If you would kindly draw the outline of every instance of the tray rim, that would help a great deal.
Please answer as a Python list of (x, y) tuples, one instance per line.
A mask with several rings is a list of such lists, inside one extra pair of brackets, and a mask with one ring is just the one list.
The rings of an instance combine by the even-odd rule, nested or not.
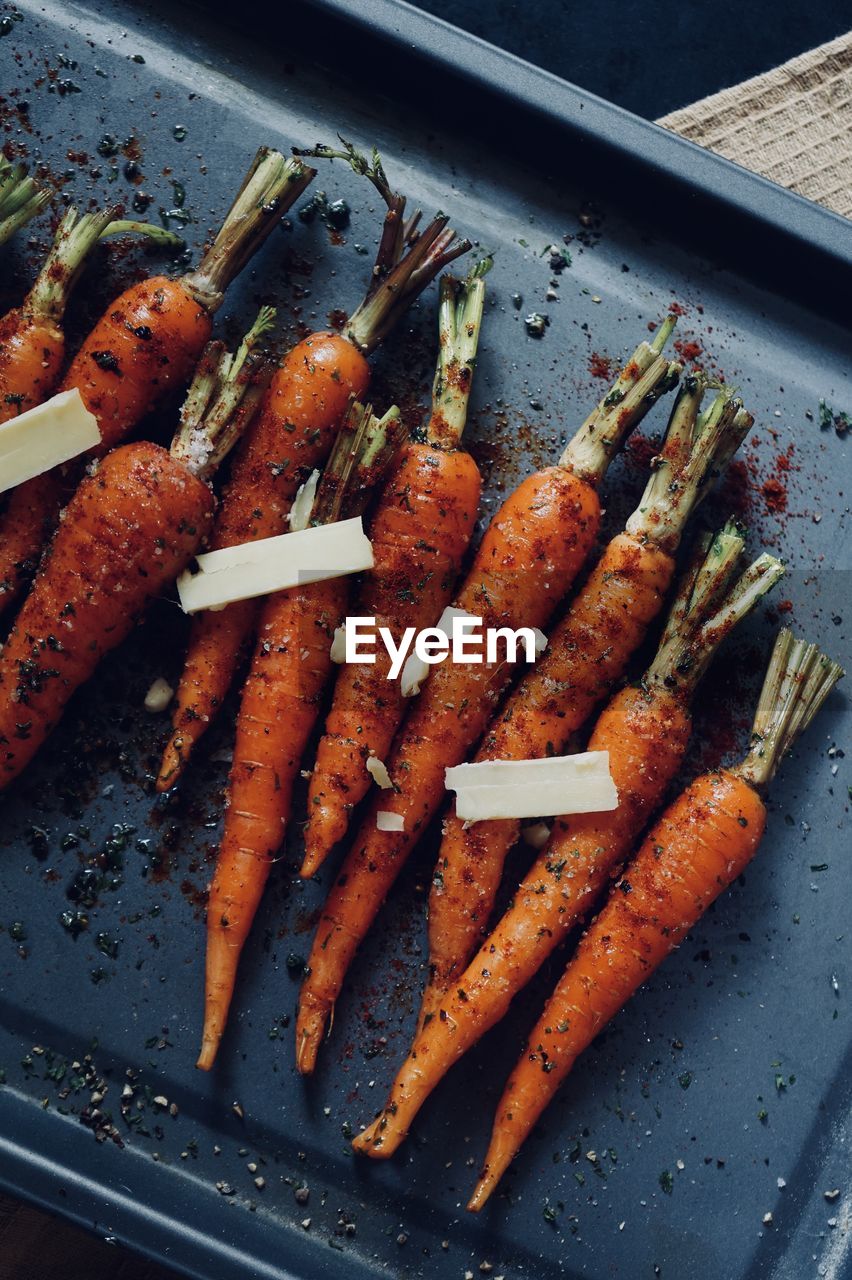
[[(842, 269), (852, 269), (852, 221), (664, 128), (403, 0), (300, 0), (295, 0), (294, 10), (313, 11), (333, 23), (355, 29), (392, 47), (400, 59), (414, 59), (453, 73), (473, 90), (482, 89), (565, 132), (576, 143), (605, 149), (673, 183), (684, 198), (695, 197), (788, 240), (804, 255), (818, 253)], [(0, 1190), (61, 1217), (96, 1236), (107, 1215), (111, 1220), (111, 1238), (154, 1262), (196, 1280), (241, 1280), (246, 1275), (243, 1251), (214, 1236), (179, 1223), (175, 1216), (160, 1217), (157, 1206), (140, 1202), (78, 1172), (64, 1156), (69, 1148), (61, 1129), (46, 1123), (48, 1113), (31, 1115), (32, 1128), (45, 1138), (35, 1162), (31, 1153), (6, 1135), (7, 1126), (0, 1122)], [(305, 1280), (332, 1274), (313, 1245), (297, 1248), (284, 1266), (271, 1269), (264, 1260), (251, 1259), (259, 1280)], [(1, 1089), (0, 1120), (21, 1105), (31, 1112), (28, 1102), (11, 1090)], [(97, 13), (99, 0), (79, 0), (82, 12)], [(798, 302), (795, 289), (785, 290), (783, 275), (775, 292)], [(74, 1205), (68, 1203), (61, 1181), (73, 1185)], [(159, 1217), (161, 1230), (150, 1230)], [(206, 1267), (204, 1254), (216, 1262)], [(217, 4), (209, 6), (218, 20)]]
[(452, 71), (471, 86), (482, 88), (501, 98), (515, 101), (522, 110), (536, 114), (570, 133), (577, 142), (603, 146), (624, 159), (640, 163), (695, 196), (768, 227), (806, 249), (823, 253), (844, 267), (852, 267), (852, 221), (830, 209), (563, 78), (415, 6), (405, 0), (299, 0), (301, 7), (319, 12), (331, 20), (356, 27), (394, 47), (398, 56), (418, 59)]

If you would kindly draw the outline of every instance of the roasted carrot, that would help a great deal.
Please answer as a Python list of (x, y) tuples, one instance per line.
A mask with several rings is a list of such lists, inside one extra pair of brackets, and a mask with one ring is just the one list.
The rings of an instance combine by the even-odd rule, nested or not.
[(27, 174), (26, 166), (20, 163), (13, 164), (0, 154), (0, 244), (4, 243), (19, 229), (26, 225), (50, 202), (52, 192)]
[[(320, 698), (331, 671), (331, 645), (334, 632), (343, 620), (348, 596), (348, 580), (337, 576), (269, 596), (261, 611), (257, 644), (240, 705), (223, 834), (208, 903), (205, 1013), (199, 1067), (207, 1071), (214, 1063), (233, 994), (239, 960), (290, 816), (293, 788), (307, 743), (320, 715)], [(396, 407), (379, 420), (375, 419), (370, 408), (354, 405), (326, 466), (312, 513), (312, 523), (321, 524), (361, 513), (373, 489), (384, 479), (394, 459), (403, 432)]]
[(776, 642), (756, 714), (751, 747), (739, 765), (703, 774), (687, 787), (655, 824), (581, 941), (533, 1031), (501, 1098), (484, 1167), (468, 1208), (479, 1211), (580, 1054), (694, 926), (710, 905), (744, 870), (756, 852), (764, 832), (766, 812), (761, 795), (796, 737), (809, 725), (843, 671), (814, 645), (794, 640), (790, 632), (782, 630)]
[[(112, 305), (91, 331), (63, 377), (60, 390), (77, 387), (88, 409), (98, 418), (102, 444), (92, 454), (99, 457), (125, 438), (146, 414), (153, 410), (170, 390), (178, 390), (188, 381), (210, 336), (213, 315), (223, 300), (224, 292), (316, 172), (271, 150), (260, 149), (215, 241), (196, 270), (178, 279), (155, 277), (130, 287)], [(12, 583), (0, 600), (8, 605), (18, 588), (22, 565), (36, 561), (43, 545), (43, 531), (54, 528), (59, 510), (81, 472), (81, 461), (34, 478), (14, 491), (0, 523), (0, 583)], [(27, 524), (33, 532), (26, 546), (11, 532)], [(41, 514), (41, 520), (33, 526), (31, 512)]]
[[(68, 302), (95, 245), (101, 237), (133, 229), (162, 243), (179, 244), (181, 238), (149, 224), (118, 221), (118, 207), (82, 215), (72, 205), (63, 216), (45, 263), (21, 306), (8, 312), (0, 321), (0, 423), (43, 402), (53, 393), (60, 376), (65, 356), (64, 317)], [(52, 478), (35, 477), (17, 500), (13, 494), (6, 497), (5, 515), (0, 516), (0, 613), (16, 598), (34, 571), (37, 554), (50, 530)]]
[[(404, 223), (405, 198), (390, 190), (380, 159), (374, 154), (372, 166), (353, 149), (345, 158), (376, 185), (388, 207), (369, 291), (341, 333), (317, 332), (289, 351), (274, 378), (263, 409), (235, 459), (231, 480), (225, 490), (213, 540), (215, 549), (284, 533), (288, 512), (299, 485), (327, 457), (349, 400), (364, 398), (371, 377), (367, 359), (411, 303), (443, 267), (470, 247), (469, 241), (457, 241), (444, 216), (438, 215), (402, 256), (415, 231)], [(166, 791), (177, 782), (194, 747), (216, 715), (233, 680), (242, 651), (253, 636), (261, 602), (243, 600), (216, 612), (201, 613), (193, 620), (186, 661), (174, 704), (171, 734), (164, 752), (157, 782), (158, 791)]]
[(690, 701), (695, 687), (722, 639), (776, 581), (783, 571), (778, 561), (762, 556), (741, 578), (721, 607), (718, 602), (744, 544), (739, 533), (728, 525), (713, 542), (704, 560), (686, 574), (657, 655), (642, 681), (617, 693), (600, 716), (589, 743), (590, 750), (607, 752), (620, 803), (614, 811), (558, 818), (550, 841), (523, 880), (507, 912), (466, 969), (433, 1005), (393, 1086), (383, 1113), (353, 1144), (366, 1154), (386, 1158), (398, 1148), (421, 1104), (452, 1064), (504, 1015), (511, 1000), (594, 903), (661, 800), (681, 764), (691, 732)]
[(256, 333), (253, 329), (235, 358), (228, 356), (220, 342), (208, 345), (170, 451), (144, 441), (112, 449), (83, 480), (68, 505), (0, 657), (0, 790), (24, 769), (57, 723), (70, 697), (94, 672), (102, 656), (117, 646), (129, 633), (147, 606), (185, 568), (211, 528), (214, 500), (207, 480), (256, 410), (270, 371), (264, 358), (250, 350)]
[[(405, 860), (444, 798), (444, 768), (460, 763), (486, 727), (513, 671), (507, 654), (495, 663), (454, 665), (448, 661), (434, 669), (397, 736), (387, 768), (394, 787), (373, 802), (330, 893), (315, 936), (308, 971), (301, 991), (297, 1027), (297, 1069), (312, 1071), (322, 1036), (350, 962)], [(541, 626), (569, 587), (594, 543), (601, 515), (597, 489), (618, 444), (664, 390), (671, 386), (680, 369), (659, 354), (674, 324), (671, 318), (662, 326), (653, 343), (640, 346), (610, 392), (567, 446), (558, 465), (532, 475), (506, 500), (488, 528), (471, 569), (454, 602), (461, 608), (483, 619), (484, 628)], [(378, 831), (376, 814), (383, 808), (403, 818), (402, 832)]]
[[(481, 744), (475, 760), (521, 760), (561, 754), (592, 711), (619, 679), (663, 604), (675, 570), (675, 555), (686, 521), (754, 421), (733, 395), (721, 390), (708, 410), (699, 414), (704, 385), (700, 378), (692, 375), (683, 383), (672, 412), (666, 438), (643, 496), (624, 528), (608, 545), (587, 582), (550, 635), (546, 652), (518, 683)], [(462, 972), (485, 933), (508, 852), (519, 836), (519, 821), (495, 820), (466, 825), (456, 817), (454, 807), (446, 818), (429, 899), (429, 976), (420, 1019), (435, 1009), (458, 974)]]
[[(439, 316), (440, 349), (433, 390), (432, 410), (426, 430), (409, 440), (395, 473), (377, 502), (370, 524), (375, 566), (364, 577), (351, 613), (375, 618), (377, 627), (387, 627), (398, 642), (408, 626), (420, 630), (435, 623), (450, 600), (475, 525), (482, 481), (475, 460), (461, 448), (484, 303), (486, 258), (463, 283), (448, 276), (442, 277)], [(372, 785), (366, 762), (372, 757), (384, 760), (402, 719), (405, 705), (400, 679), (389, 680), (390, 660), (386, 650), (378, 651), (372, 664), (348, 663), (341, 667), (311, 776), (302, 876), (312, 876), (347, 830), (350, 814)]]

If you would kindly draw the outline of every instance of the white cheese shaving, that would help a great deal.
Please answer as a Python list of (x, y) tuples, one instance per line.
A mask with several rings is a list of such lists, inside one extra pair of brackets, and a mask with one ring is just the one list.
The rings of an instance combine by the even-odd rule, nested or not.
[(548, 640), (544, 633), (538, 628), (533, 629), (535, 640), (535, 650), (536, 656), (540, 656), (544, 651), (548, 644)]
[(69, 460), (99, 444), (101, 439), (97, 418), (87, 410), (78, 389), (74, 388), (59, 394), (0, 425), (0, 492), (6, 491)]
[(374, 756), (369, 756), (366, 762), (366, 769), (378, 786), (382, 789), (392, 789), (393, 785), (384, 762)]
[(153, 681), (146, 694), (144, 701), (144, 709), (152, 714), (162, 712), (167, 708), (174, 694), (174, 690), (164, 678), (160, 677)]
[(373, 567), (372, 547), (364, 532), (361, 517), (345, 520), (217, 550), (197, 557), (198, 572), (185, 571), (176, 582), (182, 608), (189, 614), (321, 580), (351, 574)]
[(330, 651), (330, 657), (332, 662), (338, 664), (343, 664), (346, 660), (346, 629), (345, 624), (335, 629)]
[(376, 816), (376, 827), (378, 831), (393, 832), (403, 832), (405, 828), (404, 816), (391, 811), (379, 810)]
[[(400, 690), (403, 697), (411, 697), (417, 695), (432, 668), (412, 651), (405, 663), (400, 678)], [(465, 610), (454, 607), (447, 606), (434, 627), (450, 639), (452, 635), (452, 623), (454, 617), (477, 617)]]
[(319, 470), (314, 470), (306, 481), (298, 490), (288, 516), (289, 527), (291, 532), (301, 531), (308, 527), (321, 474)]
[(486, 761), (456, 766), (445, 771), (446, 787), (457, 792), (456, 810), (458, 818), (470, 822), (494, 819), (525, 818), (546, 815), (611, 811), (618, 806), (618, 794), (609, 769), (609, 752), (603, 751), (534, 760), (508, 761)]
[(539, 850), (545, 847), (550, 837), (550, 828), (546, 822), (541, 821), (521, 828), (521, 839), (526, 845), (534, 849)]

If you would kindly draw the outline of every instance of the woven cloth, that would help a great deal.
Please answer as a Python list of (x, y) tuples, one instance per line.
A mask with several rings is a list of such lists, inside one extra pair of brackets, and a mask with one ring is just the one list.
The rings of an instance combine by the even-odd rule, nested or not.
[(845, 216), (852, 217), (852, 31), (770, 71), (662, 117), (657, 123), (715, 152)]

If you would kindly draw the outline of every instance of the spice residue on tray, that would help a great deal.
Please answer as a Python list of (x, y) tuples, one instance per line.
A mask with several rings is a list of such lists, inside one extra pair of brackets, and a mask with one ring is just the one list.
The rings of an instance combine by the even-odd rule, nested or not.
[(594, 352), (589, 356), (588, 365), (589, 372), (593, 378), (604, 380), (608, 382), (612, 382), (614, 378), (614, 370), (612, 358)]
[(769, 513), (778, 515), (786, 512), (788, 507), (788, 478), (791, 470), (796, 469), (792, 461), (795, 449), (795, 445), (791, 442), (785, 450), (775, 455), (773, 460), (771, 474), (763, 482), (760, 487), (766, 508)]

